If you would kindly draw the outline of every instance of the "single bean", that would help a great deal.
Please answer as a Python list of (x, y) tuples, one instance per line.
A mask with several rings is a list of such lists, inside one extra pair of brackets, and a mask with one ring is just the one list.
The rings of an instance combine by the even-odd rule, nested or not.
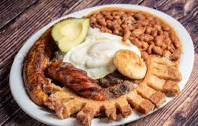
[(123, 11), (117, 11), (118, 16), (119, 15), (122, 15), (126, 13)]
[(158, 33), (159, 32), (155, 29), (154, 28), (151, 32), (151, 35), (154, 37), (156, 37)]
[(155, 21), (154, 20), (150, 20), (149, 23), (150, 25), (154, 26), (155, 25)]
[(127, 16), (128, 18), (127, 14), (123, 14), (122, 16), (121, 14), (121, 19), (123, 23), (126, 19), (127, 21)]
[(169, 37), (165, 37), (164, 41), (168, 46), (171, 42), (171, 39)]
[(161, 20), (157, 18), (154, 18), (156, 24), (160, 25), (161, 24)]
[(169, 31), (170, 29), (170, 27), (166, 25), (162, 25), (163, 30), (165, 31)]
[(106, 19), (107, 27), (112, 30), (113, 29), (112, 22), (113, 21), (107, 20)]
[(173, 30), (169, 30), (171, 31), (168, 31), (170, 35), (171, 37), (171, 35), (175, 35), (174, 31)]
[(154, 27), (155, 29), (160, 30), (161, 30), (161, 26), (157, 24), (155, 24)]
[(154, 37), (148, 34), (145, 34), (141, 35), (141, 40), (144, 41), (148, 42), (154, 40)]
[(180, 41), (176, 38), (173, 42), (176, 48), (180, 48), (181, 46), (181, 45)]
[(136, 29), (132, 31), (132, 34), (135, 36), (139, 36), (143, 34), (145, 30), (143, 30), (145, 29), (141, 27), (141, 28)]
[(113, 32), (109, 29), (105, 27), (103, 27), (99, 30), (102, 32), (111, 33)]
[(145, 32), (145, 33), (150, 34), (153, 28), (151, 26), (147, 26)]
[(142, 25), (140, 23), (136, 23), (134, 24), (133, 25), (133, 26), (135, 29), (142, 28)]
[(132, 12), (127, 12), (128, 17), (129, 16), (132, 16), (136, 13)]
[(164, 50), (169, 46), (165, 43), (163, 43), (162, 46), (162, 50)]
[(155, 45), (153, 41), (148, 41), (148, 44), (151, 45), (151, 44)]
[(121, 32), (117, 29), (114, 29), (113, 33), (116, 35), (119, 35), (120, 33)]
[(181, 49), (176, 49), (173, 53), (177, 55), (181, 55), (182, 51)]
[(130, 30), (125, 30), (124, 32), (123, 41), (125, 41), (129, 39), (131, 33)]
[(163, 36), (156, 36), (154, 40), (155, 41), (155, 45), (160, 46), (162, 46), (163, 42)]
[(138, 12), (134, 14), (133, 17), (138, 20), (144, 20), (145, 18), (145, 16), (140, 12)]
[(123, 19), (123, 23), (127, 24), (128, 25), (132, 25), (135, 21), (136, 20), (132, 17), (127, 17), (124, 21)]
[(96, 23), (96, 18), (95, 17), (91, 17), (90, 20), (90, 22), (91, 24)]
[(117, 20), (118, 24), (121, 24), (122, 22), (120, 18), (118, 19)]
[(146, 16), (146, 17), (149, 21), (154, 19), (153, 18), (153, 17), (149, 15)]
[(149, 45), (149, 46), (147, 50), (148, 54), (152, 54), (152, 50), (154, 46), (154, 44), (153, 44)]
[(148, 46), (149, 47), (148, 43), (144, 42), (142, 42), (142, 48), (143, 50), (147, 50)]
[(162, 30), (158, 30), (158, 35), (162, 36), (163, 35), (163, 31)]
[(129, 29), (128, 25), (126, 24), (122, 24), (121, 27), (123, 30)]
[(121, 28), (119, 24), (114, 22), (112, 24), (113, 29), (116, 29), (121, 30)]
[(141, 53), (141, 57), (145, 60), (147, 60), (149, 55), (148, 54), (146, 51), (142, 51)]
[(96, 16), (96, 19), (99, 20), (99, 19), (103, 18), (103, 14), (102, 16), (99, 12)]
[(107, 24), (104, 18), (101, 18), (97, 20), (99, 22), (97, 23), (103, 26), (106, 26)]
[(162, 55), (163, 52), (161, 48), (157, 46), (154, 46), (152, 49), (152, 51), (155, 53), (153, 54)]
[(121, 15), (117, 15), (112, 18), (116, 19), (120, 19)]
[(139, 23), (143, 26), (145, 26), (149, 25), (149, 21), (145, 19), (146, 20), (141, 20), (137, 22)]
[(165, 37), (169, 37), (169, 33), (166, 31), (164, 31), (163, 34)]
[(101, 28), (101, 25), (100, 25), (96, 23), (97, 24), (92, 25), (95, 27), (99, 29)]
[(137, 38), (131, 37), (129, 38), (132, 43), (133, 44), (138, 47), (140, 48), (142, 45), (142, 44)]
[(176, 37), (175, 38), (175, 33), (171, 30), (170, 32), (169, 30), (169, 34), (172, 41), (174, 41)]
[(122, 24), (121, 27), (123, 30), (127, 30), (125, 29), (129, 30), (133, 30), (134, 28), (132, 25)]
[(113, 17), (110, 15), (105, 15), (105, 19), (109, 20), (113, 20)]
[(101, 11), (101, 14), (104, 15), (111, 15), (111, 12), (107, 11)]

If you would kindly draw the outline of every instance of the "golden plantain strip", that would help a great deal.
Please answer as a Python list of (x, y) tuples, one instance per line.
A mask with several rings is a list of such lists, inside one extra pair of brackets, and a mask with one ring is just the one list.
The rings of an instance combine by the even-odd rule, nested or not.
[(48, 96), (43, 90), (43, 86), (49, 83), (49, 81), (45, 78), (44, 71), (48, 63), (50, 58), (53, 54), (54, 50), (56, 46), (50, 34), (51, 30), (52, 29), (49, 29), (41, 36), (31, 48), (28, 53), (26, 57), (25, 57), (23, 69), (23, 76), (25, 84), (25, 85), (32, 100), (38, 105), (43, 105)]

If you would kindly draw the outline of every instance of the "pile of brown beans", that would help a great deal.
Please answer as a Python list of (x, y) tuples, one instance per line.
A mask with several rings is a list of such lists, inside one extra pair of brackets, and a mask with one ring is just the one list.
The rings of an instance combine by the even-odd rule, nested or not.
[(101, 10), (101, 11), (93, 13), (94, 14), (89, 15), (91, 27), (100, 28), (101, 32), (105, 32), (110, 33), (121, 36), (123, 37), (123, 41), (129, 40), (141, 50), (142, 56), (145, 60), (148, 58), (148, 55), (155, 54), (153, 55), (164, 56), (168, 57), (172, 60), (175, 61), (179, 59), (181, 52), (181, 44), (173, 29), (159, 18), (155, 16), (145, 12), (139, 11), (125, 11), (119, 10), (121, 11), (115, 10)]

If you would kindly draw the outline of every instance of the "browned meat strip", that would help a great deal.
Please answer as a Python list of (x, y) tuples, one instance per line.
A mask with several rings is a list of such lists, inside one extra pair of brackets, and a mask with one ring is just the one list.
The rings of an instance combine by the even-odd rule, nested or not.
[(134, 85), (133, 82), (126, 80), (121, 83), (115, 84), (117, 85), (111, 86), (109, 87), (104, 89), (105, 94), (107, 99), (112, 99), (117, 98), (129, 92), (134, 89)]
[(113, 86), (118, 84), (122, 84), (124, 81), (125, 80), (132, 80), (128, 78), (117, 71), (116, 71), (112, 73), (111, 73), (104, 77), (97, 80), (97, 82), (100, 86), (104, 88), (109, 88), (107, 87)]
[(105, 96), (103, 92), (101, 87), (92, 79), (88, 77), (86, 73), (82, 70), (79, 69), (75, 67), (71, 64), (58, 61), (57, 62), (53, 62), (47, 67), (46, 72), (47, 76), (48, 76), (53, 79), (60, 82), (66, 86), (70, 88), (75, 92), (81, 96), (86, 98), (90, 98), (96, 100), (105, 100)]

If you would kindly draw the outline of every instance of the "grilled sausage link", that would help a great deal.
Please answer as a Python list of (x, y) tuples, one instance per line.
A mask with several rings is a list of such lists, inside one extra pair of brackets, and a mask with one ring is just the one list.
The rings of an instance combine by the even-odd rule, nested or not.
[(52, 62), (46, 69), (46, 75), (53, 79), (60, 82), (71, 89), (75, 92), (81, 96), (86, 98), (90, 98), (96, 100), (105, 100), (105, 96), (102, 90), (102, 89), (94, 80), (87, 76), (86, 72), (77, 68), (71, 64), (57, 61), (58, 62)]
[(43, 91), (43, 87), (44, 85), (49, 83), (49, 82), (45, 76), (44, 73), (44, 71), (47, 66), (49, 62), (49, 60), (56, 48), (57, 47), (51, 36), (51, 28), (50, 28), (39, 38), (31, 48), (27, 55), (26, 56), (24, 61), (23, 72), (23, 76), (25, 84), (25, 85), (32, 100), (38, 105), (43, 105), (45, 100), (47, 99), (48, 95)]

